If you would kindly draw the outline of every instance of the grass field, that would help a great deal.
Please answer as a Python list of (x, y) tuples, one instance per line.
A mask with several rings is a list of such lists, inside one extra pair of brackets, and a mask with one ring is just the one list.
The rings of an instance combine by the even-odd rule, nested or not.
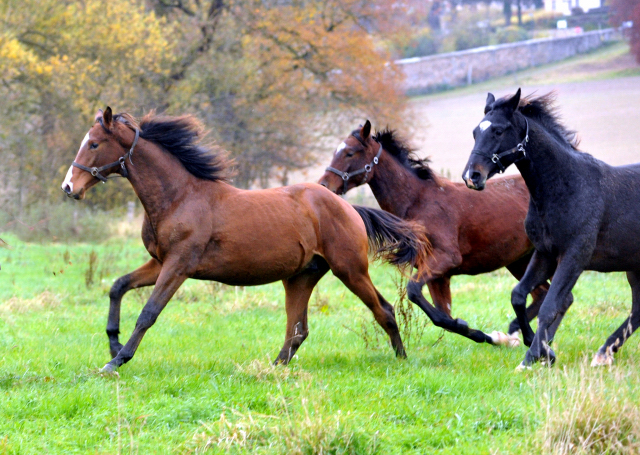
[[(283, 293), (280, 283), (256, 288), (235, 288), (194, 281), (187, 281), (146, 336), (134, 359), (119, 370), (119, 376), (104, 377), (96, 372), (109, 360), (105, 329), (109, 288), (114, 279), (141, 264), (147, 255), (138, 239), (113, 239), (101, 245), (26, 244), (11, 236), (3, 236), (12, 249), (0, 249), (0, 453), (203, 453), (396, 454), (639, 453), (640, 436), (638, 336), (629, 340), (610, 369), (592, 369), (587, 365), (596, 349), (628, 313), (630, 293), (623, 274), (584, 274), (575, 290), (576, 301), (553, 342), (559, 363), (552, 369), (541, 367), (520, 374), (513, 371), (526, 351), (479, 345), (434, 327), (425, 316), (401, 302), (405, 314), (399, 317), (409, 357), (398, 361), (367, 309), (332, 276), (324, 277), (310, 301), (310, 335), (288, 368), (270, 366), (283, 343), (285, 320)], [(460, 277), (453, 280), (454, 315), (483, 330), (505, 330), (512, 315), (508, 297), (515, 281), (502, 271), (478, 277)], [(122, 336), (127, 339), (149, 291), (140, 290), (128, 293), (123, 300)], [(390, 301), (398, 301), (396, 270), (377, 264), (372, 269), (373, 282)]]

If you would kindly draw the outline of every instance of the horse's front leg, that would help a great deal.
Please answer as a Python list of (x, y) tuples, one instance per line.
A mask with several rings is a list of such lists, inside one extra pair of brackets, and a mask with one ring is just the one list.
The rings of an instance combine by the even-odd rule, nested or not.
[(549, 290), (538, 315), (538, 327), (530, 347), (525, 356), (524, 360), (519, 368), (527, 367), (544, 358), (548, 359), (550, 366), (555, 362), (555, 354), (548, 344), (553, 338), (560, 322), (573, 301), (571, 292), (584, 268), (582, 258), (585, 252), (581, 251), (578, 255), (565, 254), (563, 258), (559, 263)]
[(117, 279), (112, 286), (109, 294), (110, 300), (110, 304), (106, 331), (109, 339), (111, 358), (116, 357), (122, 346), (119, 341), (120, 311), (121, 307), (121, 301), (125, 293), (132, 289), (138, 288), (155, 284), (162, 267), (156, 259), (152, 259), (145, 264), (134, 271)]
[[(523, 341), (526, 346), (530, 347), (535, 335), (530, 325), (526, 304), (528, 294), (532, 292), (539, 285), (546, 282), (554, 273), (556, 265), (555, 258), (543, 254), (536, 250), (533, 255), (521, 280), (514, 288), (511, 295), (511, 302), (517, 318), (518, 324), (523, 336)], [(541, 308), (545, 305), (543, 300)], [(548, 293), (544, 300), (547, 301)]]
[(129, 361), (134, 355), (145, 333), (155, 322), (163, 309), (174, 294), (188, 276), (183, 272), (178, 267), (180, 261), (164, 262), (157, 280), (156, 285), (149, 299), (143, 308), (139, 316), (132, 334), (128, 341), (120, 350), (117, 354), (101, 371), (104, 372), (110, 372), (114, 371), (123, 364)]

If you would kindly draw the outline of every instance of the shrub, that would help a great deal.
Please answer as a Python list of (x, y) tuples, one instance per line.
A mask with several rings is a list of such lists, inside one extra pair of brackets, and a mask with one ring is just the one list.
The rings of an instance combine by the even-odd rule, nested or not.
[(527, 31), (521, 27), (515, 26), (510, 26), (503, 28), (499, 29), (495, 34), (495, 39), (497, 44), (511, 43), (515, 42), (524, 41), (529, 39), (529, 35)]
[(108, 239), (115, 224), (113, 213), (94, 210), (74, 204), (65, 204), (55, 205), (44, 203), (46, 204), (33, 205), (20, 217), (11, 217), (6, 214), (0, 221), (3, 231), (9, 231), (15, 233), (21, 240), (29, 242), (99, 242)]

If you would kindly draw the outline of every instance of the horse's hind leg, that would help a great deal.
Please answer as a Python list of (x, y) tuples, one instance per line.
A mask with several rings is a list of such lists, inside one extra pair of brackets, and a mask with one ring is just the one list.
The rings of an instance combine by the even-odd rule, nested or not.
[(593, 366), (610, 365), (613, 363), (614, 355), (624, 343), (640, 325), (640, 272), (627, 272), (627, 278), (632, 290), (632, 308), (630, 316), (624, 322), (606, 341), (596, 354), (591, 364)]
[(109, 294), (110, 300), (110, 305), (106, 332), (109, 338), (110, 350), (113, 359), (123, 347), (119, 340), (120, 311), (121, 305), (121, 300), (125, 293), (132, 289), (138, 288), (155, 284), (162, 266), (156, 259), (152, 259), (145, 264), (134, 271), (117, 279), (112, 286)]
[[(356, 271), (353, 270), (343, 271), (332, 269), (333, 273), (357, 296), (358, 296), (373, 313), (375, 320), (385, 331), (389, 337), (396, 356), (405, 358), (406, 354), (398, 328), (394, 313), (393, 306), (386, 301), (373, 285), (367, 270), (368, 265), (366, 261), (364, 264), (364, 270)], [(352, 268), (357, 265), (351, 264)]]
[[(440, 307), (435, 307), (429, 303), (422, 293), (422, 288), (425, 283), (424, 279), (410, 281), (407, 286), (407, 295), (410, 301), (414, 303), (424, 311), (435, 326), (440, 327), (451, 332), (461, 335), (478, 343), (485, 342), (492, 344), (498, 344), (492, 337), (479, 330), (470, 328), (466, 322), (460, 319), (454, 319)], [(449, 279), (444, 280), (439, 278), (430, 282), (430, 290), (435, 303), (437, 296), (449, 296), (448, 301), (451, 301), (450, 296)], [(442, 288), (446, 286), (446, 291)]]
[(289, 362), (308, 335), (307, 312), (309, 299), (314, 287), (330, 268), (325, 260), (318, 256), (316, 256), (308, 268), (294, 276), (283, 280), (286, 296), (287, 325), (284, 345), (274, 363), (277, 364), (281, 363), (286, 364)]

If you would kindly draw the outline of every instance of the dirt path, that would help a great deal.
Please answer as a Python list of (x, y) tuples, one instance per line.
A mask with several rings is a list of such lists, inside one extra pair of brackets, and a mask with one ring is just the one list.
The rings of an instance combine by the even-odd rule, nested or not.
[[(534, 92), (542, 94), (552, 90), (557, 91), (557, 105), (565, 125), (578, 132), (581, 139), (580, 149), (608, 163), (616, 165), (640, 162), (640, 77), (626, 77), (613, 79), (590, 81), (575, 83), (522, 86), (524, 95)], [(417, 131), (413, 141), (421, 156), (430, 156), (435, 170), (446, 175), (450, 174), (453, 180), (459, 180), (473, 145), (472, 130), (482, 118), (487, 91), (484, 89), (460, 96), (425, 98), (414, 100), (412, 106), (417, 117), (416, 125), (424, 124), (428, 127)], [(497, 90), (493, 93), (498, 97), (514, 92), (519, 87), (515, 85)]]

